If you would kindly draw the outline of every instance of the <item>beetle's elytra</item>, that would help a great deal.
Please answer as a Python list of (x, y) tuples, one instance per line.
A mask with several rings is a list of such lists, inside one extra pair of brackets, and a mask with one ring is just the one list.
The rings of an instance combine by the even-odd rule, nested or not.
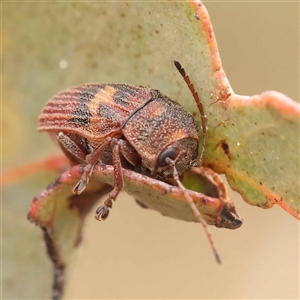
[(206, 227), (206, 223), (181, 183), (179, 178), (187, 168), (200, 164), (205, 147), (206, 139), (206, 129), (205, 118), (202, 105), (194, 88), (184, 70), (178, 62), (174, 62), (176, 67), (184, 79), (192, 93), (198, 107), (202, 122), (203, 134), (203, 146), (199, 159), (197, 155), (199, 141), (197, 124), (192, 115), (183, 109), (180, 105), (158, 91), (146, 87), (123, 84), (86, 84), (61, 92), (48, 101), (39, 118), (38, 130), (47, 132), (56, 137), (61, 148), (72, 164), (86, 164), (82, 177), (73, 189), (73, 193), (78, 194), (82, 193), (88, 183), (94, 167), (98, 163), (114, 165), (114, 187), (105, 202), (97, 209), (95, 218), (99, 220), (104, 219), (108, 216), (112, 204), (123, 187), (122, 167), (129, 168), (160, 180), (175, 181), (184, 194), (195, 214), (204, 227), (218, 262), (219, 258)]

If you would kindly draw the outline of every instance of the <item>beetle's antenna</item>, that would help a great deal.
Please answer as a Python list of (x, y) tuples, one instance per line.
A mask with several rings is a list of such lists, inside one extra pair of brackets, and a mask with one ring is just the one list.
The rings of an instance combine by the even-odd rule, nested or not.
[(206, 145), (207, 134), (206, 125), (206, 117), (204, 113), (203, 106), (199, 98), (198, 94), (195, 90), (194, 87), (184, 69), (178, 61), (174, 61), (174, 64), (177, 69), (185, 81), (193, 96), (197, 106), (200, 113), (201, 118), (202, 132), (203, 136), (202, 147), (200, 155), (198, 159), (197, 159), (193, 162), (193, 166), (200, 166), (202, 162), (202, 160)]
[[(193, 166), (200, 166), (202, 162), (204, 151), (205, 151), (207, 135), (206, 124), (206, 118), (204, 113), (203, 106), (195, 89), (184, 69), (178, 61), (174, 61), (175, 66), (185, 81), (192, 94), (195, 101), (201, 117), (202, 132), (203, 136), (202, 147), (200, 155), (198, 159), (193, 162)], [(202, 226), (204, 230), (216, 260), (220, 265), (221, 261), (219, 255), (215, 247), (211, 234), (207, 228), (207, 224), (194, 202), (183, 185), (179, 179), (178, 173), (173, 162), (169, 161), (169, 162), (173, 167), (173, 175), (175, 182), (176, 180), (177, 185), (184, 195), (186, 199), (194, 213), (197, 219)]]
[(173, 169), (173, 177), (182, 193), (183, 193), (187, 201), (194, 213), (197, 219), (202, 226), (204, 230), (208, 240), (213, 253), (217, 262), (217, 263), (221, 264), (220, 256), (219, 255), (213, 242), (211, 234), (208, 229), (206, 221), (205, 221), (197, 207), (185, 188), (179, 179), (178, 173), (173, 161), (167, 158), (169, 162)]

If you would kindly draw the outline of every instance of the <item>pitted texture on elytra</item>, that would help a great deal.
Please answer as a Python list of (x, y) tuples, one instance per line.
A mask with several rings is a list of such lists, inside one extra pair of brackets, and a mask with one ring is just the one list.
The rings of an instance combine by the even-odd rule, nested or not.
[(89, 103), (91, 99), (93, 99), (95, 94), (97, 94), (97, 93), (101, 87), (102, 86), (92, 86), (82, 90), (78, 93), (78, 105), (76, 109), (74, 110), (73, 115), (74, 115), (69, 121), (69, 122), (74, 123), (75, 126), (85, 126), (89, 124), (92, 116), (89, 109), (88, 104)]
[[(198, 141), (198, 135), (197, 126), (191, 114), (185, 111), (176, 103), (170, 100), (164, 99), (162, 95), (160, 95), (161, 97), (149, 103), (141, 110), (135, 113), (126, 123), (124, 130), (124, 134), (127, 140), (138, 149), (140, 149), (141, 153), (151, 151), (152, 154), (156, 154), (157, 152), (162, 150), (158, 145), (167, 145), (179, 139), (190, 137)], [(144, 119), (146, 115), (148, 119)]]
[(132, 105), (132, 101), (134, 101), (142, 95), (145, 88), (146, 87), (135, 86), (123, 84), (110, 84), (110, 86), (114, 87), (116, 91), (115, 92), (113, 98), (113, 102), (123, 107), (129, 107)]
[(98, 142), (111, 135), (119, 134), (124, 123), (133, 112), (140, 107), (151, 98), (150, 89), (145, 87), (136, 87), (131, 85), (121, 84), (87, 84), (64, 91), (58, 94), (49, 100), (40, 117), (38, 130), (41, 131), (55, 132), (64, 131), (78, 134), (94, 142)]
[(106, 120), (109, 121), (114, 122), (112, 121), (122, 122), (120, 114), (112, 107), (109, 104), (105, 103), (100, 103), (98, 109), (98, 114), (101, 116), (105, 116)]

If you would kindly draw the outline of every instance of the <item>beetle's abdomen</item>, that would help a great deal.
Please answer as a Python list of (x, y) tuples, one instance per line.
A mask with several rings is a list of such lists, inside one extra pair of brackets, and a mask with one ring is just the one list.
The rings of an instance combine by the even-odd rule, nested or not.
[(38, 130), (43, 131), (55, 132), (60, 131), (78, 134), (94, 142), (100, 141), (106, 137), (122, 133), (121, 128), (133, 111), (137, 109), (150, 99), (151, 96), (150, 89), (143, 87), (136, 87), (131, 85), (121, 84), (87, 84), (78, 87), (63, 91), (55, 96), (47, 103), (40, 116)]

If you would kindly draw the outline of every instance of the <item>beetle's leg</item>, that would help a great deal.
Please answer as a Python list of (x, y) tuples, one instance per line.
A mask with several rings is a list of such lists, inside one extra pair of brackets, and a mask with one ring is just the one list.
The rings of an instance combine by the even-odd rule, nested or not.
[(82, 175), (80, 179), (74, 187), (73, 186), (72, 193), (79, 195), (84, 191), (89, 181), (90, 176), (92, 175), (95, 164), (94, 165), (90, 164), (88, 164), (83, 168), (83, 172)]
[(87, 163), (83, 170), (83, 174), (82, 174), (81, 178), (72, 190), (73, 193), (78, 195), (82, 193), (86, 187), (89, 181), (89, 179), (93, 172), (93, 170), (95, 166), (99, 161), (99, 159), (107, 148), (108, 147), (109, 147), (111, 142), (111, 138), (108, 138), (96, 148), (88, 155), (84, 158)]
[(125, 159), (133, 166), (136, 166), (140, 164), (141, 160), (141, 158), (136, 151), (129, 143), (128, 141), (120, 139), (118, 142), (120, 146), (120, 152)]
[(87, 152), (79, 146), (80, 142), (76, 135), (68, 135), (62, 132), (59, 132), (56, 137), (59, 144), (61, 148), (65, 154), (73, 163), (77, 164), (81, 162), (85, 162), (85, 158), (87, 154)]
[(112, 206), (112, 201), (116, 201), (115, 200), (122, 189), (123, 187), (123, 175), (121, 161), (120, 154), (121, 140), (116, 139), (112, 139), (111, 146), (112, 144), (113, 150), (113, 156), (114, 178), (114, 186), (113, 190), (109, 193), (107, 200), (96, 210), (95, 219), (100, 220), (98, 221), (106, 219), (109, 213), (109, 210)]

